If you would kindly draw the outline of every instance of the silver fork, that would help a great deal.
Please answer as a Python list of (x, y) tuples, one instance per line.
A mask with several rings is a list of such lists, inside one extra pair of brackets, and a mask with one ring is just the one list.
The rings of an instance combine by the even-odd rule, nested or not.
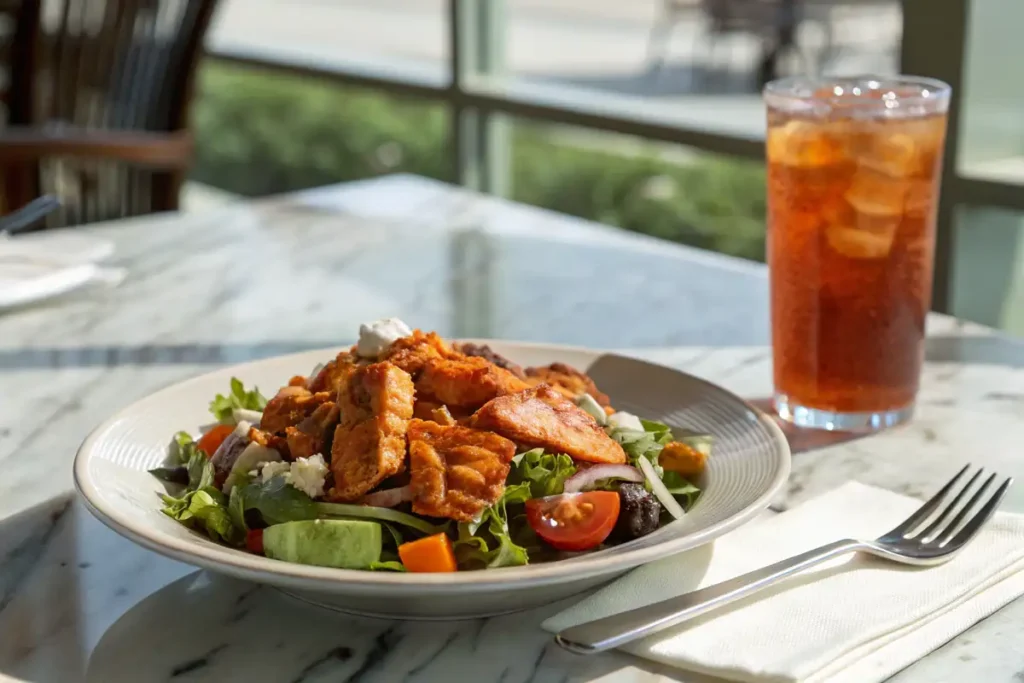
[[(902, 523), (873, 541), (846, 539), (835, 542), (723, 582), (670, 599), (568, 628), (556, 635), (555, 640), (565, 649), (580, 654), (590, 654), (614, 648), (694, 618), (767, 588), (795, 574), (847, 553), (862, 552), (904, 564), (927, 566), (945, 563), (972, 540), (996, 510), (1013, 479), (1007, 477), (978, 509), (987, 490), (998, 477), (993, 472), (964, 504), (960, 505), (984, 471), (977, 471), (949, 503), (943, 507), (945, 499), (971, 467), (967, 465), (934, 496)], [(976, 507), (978, 511), (968, 518)]]

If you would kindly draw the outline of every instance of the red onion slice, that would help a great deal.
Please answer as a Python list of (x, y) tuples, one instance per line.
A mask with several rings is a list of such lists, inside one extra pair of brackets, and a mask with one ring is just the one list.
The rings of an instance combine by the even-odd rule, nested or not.
[(608, 479), (616, 479), (630, 482), (641, 483), (645, 480), (644, 475), (637, 469), (628, 465), (602, 464), (580, 469), (565, 481), (564, 488), (564, 493), (574, 493), (586, 490), (591, 487), (598, 481)]
[(375, 507), (392, 508), (403, 502), (412, 500), (412, 492), (411, 487), (407, 485), (402, 487), (375, 492), (365, 496), (359, 501), (361, 504)]

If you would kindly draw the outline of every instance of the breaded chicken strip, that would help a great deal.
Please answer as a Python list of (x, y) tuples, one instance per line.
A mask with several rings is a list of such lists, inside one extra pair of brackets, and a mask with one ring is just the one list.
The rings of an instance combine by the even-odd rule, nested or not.
[(283, 433), (287, 427), (293, 427), (309, 416), (321, 405), (331, 400), (331, 394), (327, 392), (321, 392), (313, 393), (304, 387), (288, 385), (284, 387), (272, 398), (268, 402), (264, 409), (260, 425), (260, 430), (274, 434)]
[(337, 404), (333, 402), (328, 402), (320, 405), (311, 415), (300, 422), (294, 427), (289, 427), (284, 430), (290, 458), (307, 458), (317, 454), (329, 455), (334, 433), (339, 422), (340, 414)]
[(371, 490), (386, 478), (404, 470), (406, 450), (406, 432), (413, 413), (414, 386), (410, 374), (388, 362), (380, 362), (360, 367), (349, 378), (348, 384), (338, 396), (342, 422), (336, 429), (332, 448), (331, 467), (335, 485), (327, 495), (332, 501), (354, 501)]
[(488, 345), (480, 345), (469, 343), (456, 343), (454, 346), (456, 350), (467, 356), (476, 356), (484, 358), (497, 366), (510, 372), (521, 379), (525, 377), (522, 367), (494, 351)]
[(622, 447), (607, 435), (595, 419), (557, 391), (546, 384), (517, 393), (492, 399), (472, 416), (467, 425), (477, 429), (493, 431), (525, 447), (540, 447), (551, 453), (566, 453), (575, 460), (598, 463), (621, 464), (626, 462), (626, 455)]
[(603, 407), (607, 408), (611, 405), (609, 397), (598, 389), (593, 380), (587, 375), (564, 363), (555, 363), (544, 367), (530, 367), (525, 370), (526, 382), (532, 386), (547, 384), (567, 397), (573, 399), (584, 393), (588, 393)]
[(526, 389), (528, 385), (511, 372), (496, 365), (485, 357), (468, 356), (453, 348), (435, 333), (424, 333), (417, 329), (412, 335), (396, 340), (383, 355), (383, 359), (410, 373), (415, 383), (418, 401), (447, 405), (454, 416), (461, 411), (472, 412), (494, 397)]
[(425, 399), (430, 399), (453, 408), (463, 408), (474, 410), (495, 397), (517, 392), (525, 389), (529, 386), (510, 372), (499, 367), (481, 357), (463, 357), (456, 359), (432, 359), (425, 364), (416, 382), (417, 394)]
[(413, 379), (417, 378), (427, 363), (437, 360), (464, 358), (465, 356), (452, 349), (440, 336), (433, 332), (425, 333), (417, 329), (409, 336), (401, 338), (392, 343), (379, 360), (386, 360), (412, 375)]
[(347, 385), (349, 377), (358, 367), (368, 365), (370, 361), (357, 357), (350, 351), (343, 351), (333, 360), (328, 362), (315, 377), (311, 379), (309, 389), (314, 392), (328, 391), (333, 396), (337, 396), (339, 390)]
[(494, 504), (502, 495), (515, 451), (515, 444), (502, 436), (461, 426), (444, 426), (433, 422), (413, 419), (408, 430), (410, 462), (410, 484), (413, 494), (412, 508), (415, 513), (467, 522), (473, 520), (486, 508)]

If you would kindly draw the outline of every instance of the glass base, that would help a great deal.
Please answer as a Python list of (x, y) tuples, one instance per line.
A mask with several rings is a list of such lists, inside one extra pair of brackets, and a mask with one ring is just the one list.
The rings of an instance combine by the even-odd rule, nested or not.
[(913, 404), (899, 409), (876, 412), (836, 412), (805, 407), (794, 403), (785, 394), (775, 394), (773, 398), (774, 407), (780, 418), (799, 427), (837, 431), (874, 431), (888, 428), (907, 421), (911, 418), (914, 408)]

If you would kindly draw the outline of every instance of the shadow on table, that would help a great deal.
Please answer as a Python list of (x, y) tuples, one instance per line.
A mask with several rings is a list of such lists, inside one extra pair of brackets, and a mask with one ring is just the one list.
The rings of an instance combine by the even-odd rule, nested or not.
[(801, 428), (778, 418), (775, 413), (771, 398), (755, 398), (746, 400), (771, 418), (781, 429), (787, 438), (791, 451), (794, 455), (870, 436), (873, 432), (825, 431), (827, 430)]
[(348, 345), (343, 343), (319, 342), (281, 342), (249, 343), (205, 343), (153, 344), (130, 346), (86, 346), (70, 348), (43, 348), (0, 350), (0, 371), (8, 370), (57, 369), (62, 368), (143, 366), (166, 365), (199, 365), (204, 364), (219, 365), (257, 360), (287, 354), (320, 349), (333, 346), (340, 349)]
[[(1024, 344), (1001, 336), (951, 337), (938, 336), (926, 339), (925, 361), (936, 363), (997, 365), (1011, 367), (1024, 367)], [(771, 398), (754, 398), (747, 400), (767, 415), (771, 416), (787, 437), (793, 455), (859, 439), (878, 432), (831, 431), (799, 428), (774, 416)]]
[(673, 679), (705, 683), (706, 677), (679, 678), (680, 672), (618, 653), (583, 658), (563, 651), (537, 626), (542, 620), (568, 606), (572, 599), (540, 609), (496, 618), (446, 622), (402, 622), (350, 616), (303, 604), (272, 589), (199, 571), (166, 586), (132, 608), (105, 632), (88, 662), (87, 682), (108, 683), (131, 671), (133, 683), (174, 680), (205, 681), (244, 680), (248, 683), (342, 681), (528, 681), (575, 681), (612, 680), (617, 670), (632, 666)]
[(993, 365), (1000, 365), (1017, 368), (1024, 367), (1024, 342), (999, 335), (991, 336), (943, 336), (929, 337), (926, 341), (925, 357), (927, 362)]
[[(64, 618), (82, 600), (77, 574), (61, 577), (54, 590), (43, 590), (38, 579), (41, 574), (66, 569), (75, 558), (74, 535), (65, 532), (73, 525), (71, 492), (17, 513), (0, 521), (0, 634), (0, 679), (6, 674), (18, 679), (24, 676), (41, 683), (57, 683), (67, 680), (68, 672), (84, 670), (85, 658), (77, 620)], [(61, 642), (61, 657), (55, 658), (40, 647), (43, 641)]]

